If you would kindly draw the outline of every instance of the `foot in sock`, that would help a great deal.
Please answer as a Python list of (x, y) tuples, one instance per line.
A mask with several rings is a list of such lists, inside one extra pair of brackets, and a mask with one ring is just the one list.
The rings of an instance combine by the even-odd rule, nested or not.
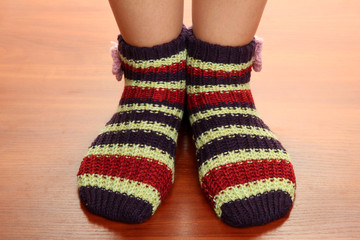
[(200, 183), (208, 201), (218, 217), (231, 226), (242, 227), (256, 225), (262, 225), (286, 215), (293, 203), (295, 190), (295, 177), (291, 161), (288, 154), (275, 135), (261, 119), (255, 107), (249, 84), (251, 71), (254, 66), (256, 44), (255, 40), (245, 46), (239, 47), (233, 47), (207, 43), (196, 38), (191, 30), (189, 35), (187, 65), (187, 107), (195, 141)]
[(125, 86), (117, 111), (92, 143), (81, 164), (78, 174), (78, 184), (81, 201), (90, 212), (112, 220), (130, 223), (140, 223), (152, 216), (169, 191), (174, 181), (174, 162), (178, 133), (183, 112), (185, 93), (186, 63), (186, 40), (187, 30), (183, 27), (181, 34), (174, 41), (152, 47), (144, 48), (129, 46), (120, 35), (118, 48), (122, 71), (124, 72)]

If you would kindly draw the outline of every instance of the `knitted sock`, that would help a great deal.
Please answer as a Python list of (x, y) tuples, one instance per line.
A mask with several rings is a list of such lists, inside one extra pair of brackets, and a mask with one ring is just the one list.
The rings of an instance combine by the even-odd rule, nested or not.
[(120, 34), (118, 48), (121, 66), (116, 69), (117, 73), (124, 72), (125, 86), (117, 111), (92, 143), (81, 164), (78, 174), (78, 183), (81, 200), (88, 210), (93, 213), (104, 217), (113, 220), (131, 223), (139, 223), (144, 221), (154, 214), (160, 203), (168, 193), (174, 179), (174, 162), (178, 133), (183, 112), (185, 93), (186, 63), (186, 42), (187, 30), (183, 28), (181, 34), (174, 40), (168, 43), (151, 47), (136, 47), (128, 45)]
[(264, 123), (259, 116), (255, 107), (249, 84), (251, 69), (259, 62), (254, 62), (256, 44), (255, 40), (245, 46), (239, 47), (222, 46), (205, 42), (196, 38), (190, 31), (187, 64), (187, 99), (190, 122), (192, 126), (194, 139), (196, 145), (200, 184), (207, 198), (218, 217), (228, 224), (236, 227), (240, 227), (264, 224), (284, 216), (289, 210), (294, 199), (295, 185), (295, 177), (292, 165), (288, 154), (277, 138)]

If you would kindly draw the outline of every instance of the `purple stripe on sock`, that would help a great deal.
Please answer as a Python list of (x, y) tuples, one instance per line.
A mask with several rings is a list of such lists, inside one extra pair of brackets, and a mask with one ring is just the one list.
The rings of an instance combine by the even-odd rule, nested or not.
[(94, 187), (86, 186), (88, 187), (80, 187), (79, 192), (80, 198), (87, 210), (95, 214), (104, 217), (111, 220), (124, 222), (131, 223), (139, 223), (143, 222), (152, 216), (153, 206), (147, 201), (142, 199), (127, 195), (123, 193), (114, 192)]
[(157, 148), (169, 153), (173, 157), (175, 157), (176, 148), (176, 144), (173, 140), (158, 132), (152, 131), (137, 130), (136, 132), (128, 130), (125, 131), (109, 132), (98, 135), (96, 139), (92, 142), (91, 147), (98, 145), (107, 144), (138, 144), (145, 145)]
[(227, 115), (218, 115), (207, 118), (204, 118), (197, 121), (192, 125), (194, 137), (196, 138), (202, 134), (203, 132), (208, 131), (211, 129), (228, 125), (241, 125), (245, 127), (248, 126), (260, 127), (266, 129), (270, 130), (268, 126), (259, 118), (255, 116), (249, 115), (245, 117), (244, 115), (240, 114), (236, 116), (234, 116), (230, 114), (225, 114)]
[(203, 61), (215, 63), (223, 63), (228, 64), (232, 63), (237, 64), (244, 63), (250, 61), (253, 56), (254, 56), (256, 43), (254, 39), (248, 44), (244, 46), (235, 47), (229, 46), (224, 46), (216, 44), (212, 44), (207, 42), (202, 41), (199, 39), (197, 39), (193, 33), (192, 29), (189, 30), (188, 51), (189, 56)]
[(242, 107), (251, 108), (255, 109), (255, 105), (252, 103), (227, 103), (219, 102), (218, 104), (214, 105), (205, 105), (198, 107), (193, 107), (192, 109), (188, 109), (190, 114), (192, 114), (200, 112), (206, 110), (210, 110), (215, 108), (228, 107)]
[(156, 73), (138, 73), (134, 72), (129, 69), (124, 69), (124, 75), (125, 75), (127, 79), (134, 80), (138, 80), (152, 82), (160, 82), (158, 81), (166, 82), (184, 80), (186, 79), (186, 69), (183, 69), (176, 72)]
[(236, 78), (215, 77), (211, 77), (192, 75), (188, 74), (187, 76), (188, 82), (187, 80), (187, 85), (197, 85), (201, 86), (206, 85), (220, 85), (218, 84), (224, 85), (237, 84), (241, 84), (248, 83), (250, 80), (251, 72), (248, 72)]
[(258, 225), (262, 225), (280, 218), (286, 215), (291, 208), (292, 202), (290, 195), (286, 192), (279, 190), (277, 191), (273, 191), (251, 197), (251, 198), (233, 201), (226, 203), (221, 206), (222, 213), (221, 216), (221, 220), (232, 226), (237, 227), (244, 227)]
[(118, 36), (118, 43), (119, 41), (118, 47), (119, 51), (122, 55), (128, 59), (137, 60), (147, 60), (164, 58), (169, 57), (173, 55), (178, 53), (186, 48), (186, 40), (188, 33), (188, 31), (183, 24), (181, 32), (177, 38), (167, 43), (158, 45), (151, 47), (137, 47), (127, 44), (121, 35)]
[(167, 113), (161, 112), (156, 112), (158, 113), (153, 112), (150, 110), (143, 110), (145, 111), (138, 112), (134, 111), (122, 112), (115, 113), (112, 117), (107, 123), (106, 125), (110, 124), (126, 122), (131, 121), (152, 121), (160, 123), (163, 123), (172, 127), (178, 130), (181, 120), (172, 115), (164, 115)]
[(222, 153), (239, 149), (276, 149), (285, 150), (281, 143), (275, 139), (261, 138), (257, 136), (243, 135), (245, 136), (235, 135), (235, 137), (224, 137), (220, 139), (216, 139), (204, 145), (204, 146), (197, 150), (197, 159), (199, 159), (198, 166), (199, 166), (204, 162), (209, 159), (217, 155)]
[(165, 100), (160, 102), (149, 98), (150, 99), (128, 99), (122, 98), (120, 101), (119, 105), (130, 104), (140, 104), (144, 103), (148, 104), (152, 104), (160, 106), (165, 106), (173, 108), (178, 108), (176, 109), (183, 110), (184, 108), (184, 104), (182, 103), (176, 103), (178, 102), (172, 103)]

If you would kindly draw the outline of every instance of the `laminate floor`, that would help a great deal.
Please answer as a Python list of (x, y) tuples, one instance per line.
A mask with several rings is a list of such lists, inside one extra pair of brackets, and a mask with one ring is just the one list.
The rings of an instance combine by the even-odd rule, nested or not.
[[(284, 218), (264, 226), (239, 229), (228, 226), (218, 220), (202, 195), (198, 181), (195, 161), (195, 149), (189, 125), (184, 121), (180, 135), (177, 154), (175, 183), (169, 195), (152, 218), (143, 224), (135, 225), (113, 222), (88, 213), (80, 203), (77, 191), (76, 176), (81, 161), (89, 145), (115, 110), (123, 87), (111, 74), (110, 40), (116, 40), (118, 31), (107, 1), (89, 1), (1, 0), (0, 5), (0, 229), (0, 239), (244, 239), (248, 238), (271, 239), (347, 239), (360, 237), (360, 78), (359, 74), (360, 58), (360, 2), (336, 0), (330, 1), (269, 1), (257, 34), (265, 39), (263, 55), (264, 63), (262, 73), (253, 73), (251, 83), (257, 107), (264, 120), (278, 136), (291, 154), (297, 179), (296, 199), (291, 213)], [(191, 1), (186, 1), (185, 25), (191, 26)]]

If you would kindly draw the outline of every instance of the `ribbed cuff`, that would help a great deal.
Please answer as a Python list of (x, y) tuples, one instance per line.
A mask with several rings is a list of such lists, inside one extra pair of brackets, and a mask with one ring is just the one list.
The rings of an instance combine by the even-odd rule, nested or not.
[(246, 45), (237, 47), (229, 46), (224, 46), (217, 44), (212, 44), (201, 40), (195, 37), (194, 33), (192, 28), (189, 29), (188, 44), (188, 55), (192, 57), (203, 61), (216, 63), (237, 64), (244, 63), (250, 61), (253, 56), (254, 56), (256, 43), (254, 39), (250, 43)]
[(125, 41), (121, 35), (122, 34), (118, 35), (118, 49), (121, 55), (122, 55), (126, 58), (136, 60), (147, 60), (165, 58), (173, 55), (178, 53), (186, 48), (186, 41), (188, 33), (188, 29), (183, 25), (181, 32), (177, 38), (167, 43), (161, 44), (151, 47), (138, 47), (132, 46), (125, 42)]

